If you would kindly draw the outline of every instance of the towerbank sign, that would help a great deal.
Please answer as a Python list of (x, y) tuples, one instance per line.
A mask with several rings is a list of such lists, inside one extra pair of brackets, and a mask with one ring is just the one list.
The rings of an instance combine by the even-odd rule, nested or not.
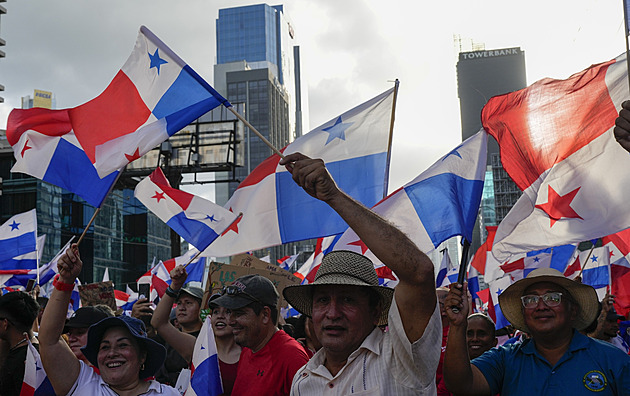
[(483, 51), (463, 52), (459, 54), (460, 60), (467, 60), (481, 58), (495, 57), (515, 55), (521, 55), (521, 49), (517, 47), (511, 48)]

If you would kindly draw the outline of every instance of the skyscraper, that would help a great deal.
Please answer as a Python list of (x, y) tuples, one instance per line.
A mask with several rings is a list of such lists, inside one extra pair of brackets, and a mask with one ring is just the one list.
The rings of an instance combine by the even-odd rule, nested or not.
[[(245, 115), (249, 122), (279, 150), (302, 134), (302, 128), (309, 128), (304, 110), (306, 93), (301, 81), (299, 61), (299, 47), (296, 42), (294, 29), (284, 12), (283, 5), (270, 6), (265, 3), (219, 10), (219, 16), (216, 22), (217, 62), (214, 68), (214, 86), (217, 91), (223, 94), (233, 103), (244, 103)], [(216, 202), (222, 205), (226, 202), (243, 179), (272, 152), (260, 139), (247, 129), (241, 145), (243, 149), (236, 152), (242, 156), (236, 161), (244, 166), (237, 169), (235, 182), (216, 184)], [(289, 249), (276, 248), (272, 254), (272, 260), (276, 257), (295, 253)]]
[[(460, 106), (462, 130), (462, 141), (479, 131), (481, 127), (481, 110), (488, 100), (494, 96), (526, 88), (525, 56), (524, 51), (517, 47), (500, 49), (460, 52), (457, 66), (458, 94), (460, 101)], [(500, 161), (499, 146), (491, 136), (488, 140), (488, 159), (485, 186), (482, 198), (479, 223), (474, 232), (471, 249), (473, 253), (480, 244), (482, 239), (481, 234), (487, 225), (496, 225), (502, 220), (521, 194), (521, 192), (504, 170)]]

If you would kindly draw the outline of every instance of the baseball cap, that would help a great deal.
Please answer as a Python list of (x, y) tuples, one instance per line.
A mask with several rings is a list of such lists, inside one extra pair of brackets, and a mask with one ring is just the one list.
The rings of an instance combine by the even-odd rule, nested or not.
[(238, 309), (246, 306), (253, 302), (258, 302), (265, 306), (277, 307), (279, 295), (276, 288), (270, 280), (263, 276), (256, 274), (251, 274), (240, 277), (231, 285), (224, 287), (220, 297), (213, 300), (212, 303), (229, 309)]
[(202, 300), (203, 298), (204, 292), (202, 288), (195, 286), (194, 286), (189, 283), (187, 283), (180, 289), (180, 293), (179, 296), (181, 296), (181, 293), (185, 293), (197, 299)]
[(86, 306), (80, 308), (73, 313), (64, 326), (63, 333), (66, 333), (70, 331), (70, 328), (88, 328), (92, 325), (98, 322), (107, 317), (113, 316), (102, 310), (97, 308), (93, 306)]

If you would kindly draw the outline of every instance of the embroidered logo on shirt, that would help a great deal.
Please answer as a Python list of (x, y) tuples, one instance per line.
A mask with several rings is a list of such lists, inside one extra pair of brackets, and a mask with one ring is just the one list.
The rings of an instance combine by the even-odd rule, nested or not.
[(604, 390), (607, 385), (607, 381), (605, 375), (599, 371), (594, 370), (590, 371), (584, 375), (583, 380), (584, 386), (589, 390), (595, 392), (599, 392)]

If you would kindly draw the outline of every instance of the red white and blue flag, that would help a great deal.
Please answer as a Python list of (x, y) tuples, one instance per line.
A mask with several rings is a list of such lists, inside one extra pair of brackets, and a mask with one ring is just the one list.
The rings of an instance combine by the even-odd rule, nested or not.
[(181, 256), (163, 261), (160, 261), (138, 279), (137, 284), (150, 284), (150, 296), (144, 296), (152, 301), (163, 296), (167, 288), (171, 284), (170, 272), (178, 265), (184, 265), (190, 262), (186, 268), (188, 274), (186, 282), (203, 282), (205, 266), (207, 259), (204, 257), (197, 257), (195, 261), (189, 262), (197, 255), (198, 250), (193, 248), (189, 250)]
[(510, 324), (503, 314), (499, 304), (499, 300), (498, 299), (499, 295), (513, 283), (510, 276), (504, 276), (493, 281), (489, 283), (489, 293), (491, 301), (492, 302), (488, 303), (492, 305), (493, 309), (488, 311), (492, 314), (493, 312), (494, 314), (493, 320), (495, 321), (496, 329), (500, 329)]
[[(15, 269), (18, 264), (13, 258), (37, 251), (37, 226), (36, 209), (30, 211), (14, 215), (10, 218), (4, 224), (0, 225), (0, 269)], [(35, 266), (33, 266), (20, 269), (31, 269)]]
[(331, 236), (322, 238), (318, 238), (316, 244), (314, 252), (294, 274), (302, 280), (300, 284), (307, 284), (312, 283), (321, 264), (324, 255), (332, 251), (334, 247), (341, 235)]
[(626, 229), (615, 234), (607, 236), (602, 238), (603, 245), (608, 247), (609, 251), (611, 268), (611, 280), (612, 278), (611, 292), (615, 297), (614, 305), (619, 314), (626, 316), (630, 313), (630, 229)]
[(504, 261), (512, 254), (523, 253), (544, 248), (589, 240), (618, 232), (630, 225), (630, 213), (625, 209), (630, 190), (630, 155), (614, 140), (613, 127), (622, 101), (628, 98), (627, 68), (625, 54), (611, 61), (595, 65), (564, 80), (543, 79), (525, 89), (490, 99), (482, 111), (482, 122), (485, 130), (499, 141), (503, 166), (514, 181), (523, 191), (523, 195), (500, 224), (495, 237), (492, 252), (497, 259)]
[(38, 352), (31, 342), (27, 339), (28, 346), (25, 364), (24, 376), (20, 396), (49, 396), (55, 394), (51, 384), (45, 372)]
[(23, 172), (66, 189), (79, 195), (93, 206), (100, 206), (116, 178), (116, 172), (130, 162), (138, 158), (200, 116), (221, 104), (231, 105), (223, 98), (180, 58), (147, 28), (142, 26), (132, 53), (105, 91), (93, 100), (72, 109), (54, 110), (36, 108), (23, 110), (18, 108), (11, 112), (7, 125), (7, 139), (13, 147), (16, 163), (13, 172)]
[(216, 396), (223, 394), (223, 389), (219, 366), (217, 350), (213, 332), (209, 317), (204, 322), (194, 347), (191, 365), (191, 375), (190, 384), (184, 395), (189, 396), (201, 395)]
[[(371, 209), (403, 231), (424, 252), (429, 252), (435, 249), (444, 241), (456, 235), (461, 235), (470, 241), (479, 208), (485, 175), (486, 163), (487, 136), (484, 131), (480, 131), (444, 156), (413, 180), (391, 194)], [(384, 266), (359, 238), (355, 232), (348, 228), (336, 244), (333, 250), (349, 250), (361, 253), (372, 260), (380, 278), (389, 279), (385, 284), (391, 286), (397, 284), (397, 279), (388, 268)]]
[[(347, 224), (327, 204), (312, 197), (294, 182), (291, 175), (284, 166), (279, 166), (280, 156), (272, 155), (255, 168), (241, 184), (224, 207), (235, 213), (243, 213), (243, 217), (236, 222), (204, 252), (204, 256), (223, 257), (289, 242), (322, 237), (341, 233), (347, 228)], [(297, 139), (282, 150), (284, 154), (300, 152), (310, 157), (323, 159), (329, 171), (341, 189), (368, 207), (372, 206), (382, 199), (386, 192), (388, 144), (394, 92), (394, 88), (348, 111)]]
[(212, 202), (195, 195), (171, 187), (161, 168), (156, 168), (154, 172), (143, 180), (136, 186), (134, 194), (137, 199), (188, 242), (200, 250), (204, 250), (238, 218), (235, 214)]
[(436, 287), (447, 287), (451, 284), (457, 282), (458, 278), (459, 270), (459, 266), (453, 266), (448, 253), (448, 250), (444, 249), (443, 256), (439, 268), (437, 272), (436, 281)]

